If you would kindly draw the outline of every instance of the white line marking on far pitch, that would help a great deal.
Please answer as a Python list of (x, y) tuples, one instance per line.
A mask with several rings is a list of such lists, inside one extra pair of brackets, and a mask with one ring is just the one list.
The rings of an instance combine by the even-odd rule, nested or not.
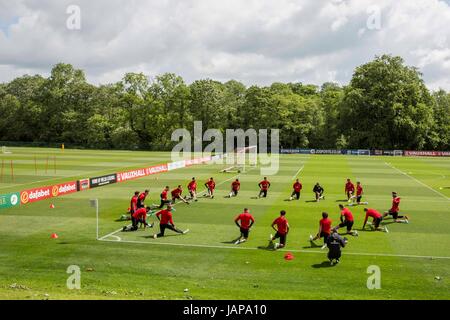
[[(129, 243), (138, 244), (161, 245), (171, 246), (188, 247), (208, 248), (221, 249), (244, 250), (264, 250), (254, 247), (249, 247), (227, 246), (213, 245), (191, 244), (178, 243), (156, 242), (128, 240), (115, 241), (117, 240), (98, 239), (107, 242), (114, 242)], [(409, 255), (396, 254), (374, 253), (345, 252), (344, 255), (367, 256), (396, 257), (405, 258), (437, 259), (450, 259), (450, 257), (446, 256), (431, 256)], [(311, 250), (298, 250), (294, 249), (290, 250), (286, 249), (280, 249), (275, 251), (288, 252), (307, 253), (322, 254), (327, 253), (323, 251)]]
[(294, 180), (303, 169), (304, 167), (304, 165), (301, 167), (300, 168), (292, 178)]
[(386, 162), (385, 163), (385, 164), (393, 169), (406, 176), (418, 183), (432, 191), (449, 201), (450, 201), (450, 198), (449, 198), (443, 194), (432, 188), (426, 184), (417, 179), (402, 171), (398, 169), (390, 164)]

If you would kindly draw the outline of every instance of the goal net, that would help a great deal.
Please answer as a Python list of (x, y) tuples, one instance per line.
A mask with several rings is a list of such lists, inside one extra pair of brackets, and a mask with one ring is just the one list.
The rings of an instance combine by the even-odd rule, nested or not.
[(237, 148), (231, 153), (227, 153), (225, 158), (226, 160), (226, 167), (220, 171), (222, 172), (235, 172), (239, 173), (246, 172), (250, 166), (250, 168), (257, 166), (257, 146), (249, 146), (247, 147)]
[(2, 153), (5, 154), (11, 154), (12, 153), (6, 146), (2, 146)]

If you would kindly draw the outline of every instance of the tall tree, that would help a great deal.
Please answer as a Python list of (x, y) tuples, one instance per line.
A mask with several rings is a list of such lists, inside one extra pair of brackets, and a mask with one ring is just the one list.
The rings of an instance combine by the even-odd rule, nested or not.
[(405, 66), (402, 58), (384, 55), (357, 68), (348, 87), (346, 88), (343, 102), (344, 106), (341, 124), (344, 132), (349, 138), (350, 146), (356, 148), (419, 149), (424, 148), (427, 144), (430, 129), (433, 123), (431, 101), (430, 95), (417, 69), (413, 67)]

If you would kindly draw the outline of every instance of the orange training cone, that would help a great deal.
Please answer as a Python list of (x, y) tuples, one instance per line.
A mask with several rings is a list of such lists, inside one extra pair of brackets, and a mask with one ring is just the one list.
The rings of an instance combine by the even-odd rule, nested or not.
[(59, 236), (55, 233), (54, 232), (51, 236), (52, 239), (57, 239), (58, 237)]
[(54, 203), (53, 205), (52, 203), (50, 206), (51, 209), (54, 209), (55, 207)]

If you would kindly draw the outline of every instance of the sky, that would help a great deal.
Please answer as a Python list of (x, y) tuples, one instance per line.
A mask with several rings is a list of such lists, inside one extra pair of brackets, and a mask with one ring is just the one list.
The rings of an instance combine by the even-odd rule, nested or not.
[(299, 82), (319, 85), (331, 81), (344, 85), (350, 81), (355, 67), (373, 60), (376, 55), (389, 54), (402, 56), (406, 64), (418, 67), (428, 87), (433, 90), (441, 88), (450, 92), (450, 0), (221, 0), (0, 0), (0, 83), (25, 74), (40, 74), (47, 77), (52, 66), (60, 62), (69, 63), (85, 71), (88, 81), (95, 84), (104, 84), (120, 81), (126, 72), (142, 72), (151, 78), (166, 72), (176, 73), (184, 78), (187, 83), (200, 79), (210, 78), (221, 81), (235, 79), (247, 85), (268, 85), (274, 82)]

